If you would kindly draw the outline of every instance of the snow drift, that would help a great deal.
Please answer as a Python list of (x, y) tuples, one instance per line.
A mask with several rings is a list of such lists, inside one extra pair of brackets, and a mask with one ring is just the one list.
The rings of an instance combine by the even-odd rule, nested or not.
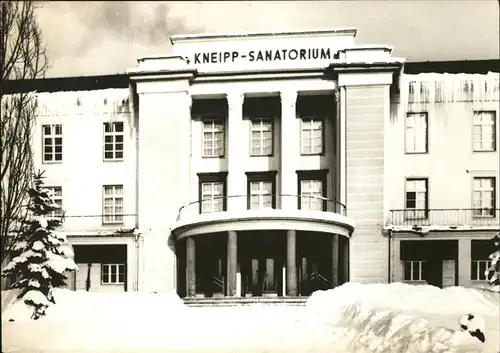
[[(315, 292), (307, 302), (308, 316), (315, 331), (322, 336), (329, 336), (331, 340), (348, 352), (371, 352), (375, 353), (392, 352), (412, 353), (477, 352), (499, 353), (500, 341), (500, 294), (486, 289), (475, 289), (459, 287), (451, 287), (444, 289), (431, 286), (413, 286), (401, 283), (394, 283), (389, 285), (377, 284), (364, 285), (353, 283), (348, 283), (333, 290)], [(485, 319), (486, 327), (486, 340), (484, 344), (466, 332), (461, 332), (458, 320), (460, 316), (471, 312)]]
[[(184, 308), (183, 301), (175, 294), (154, 294), (139, 292), (102, 293), (79, 291), (55, 288), (54, 291), (55, 305), (50, 305), (47, 310), (47, 318), (41, 318), (41, 322), (50, 321), (97, 320), (126, 320), (131, 318), (148, 320), (151, 315), (164, 315), (168, 316), (175, 312)], [(29, 321), (33, 310), (21, 300), (17, 299), (17, 290), (2, 291), (2, 298), (10, 298), (11, 303), (2, 304), (2, 322), (12, 319), (16, 321)]]
[[(138, 352), (150, 351), (175, 352), (187, 351), (192, 352), (270, 352), (389, 353), (455, 353), (468, 352), (499, 353), (500, 332), (499, 294), (486, 290), (455, 287), (442, 290), (431, 286), (414, 286), (398, 283), (387, 285), (349, 283), (335, 289), (313, 293), (305, 307), (273, 307), (267, 306), (191, 308), (185, 306), (175, 294), (73, 292), (66, 290), (55, 290), (56, 304), (47, 308), (47, 316), (35, 321), (29, 319), (31, 312), (21, 301), (14, 301), (3, 313), (3, 352), (17, 351), (45, 353), (61, 351)], [(471, 312), (485, 320), (485, 344), (460, 329), (458, 317)], [(25, 339), (26, 332), (36, 332), (29, 340)], [(10, 317), (17, 321), (9, 322)]]

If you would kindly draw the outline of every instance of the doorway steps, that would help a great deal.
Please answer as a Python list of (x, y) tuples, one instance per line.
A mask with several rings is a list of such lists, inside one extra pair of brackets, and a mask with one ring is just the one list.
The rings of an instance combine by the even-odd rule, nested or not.
[(227, 297), (215, 298), (184, 298), (183, 300), (185, 305), (189, 307), (232, 307), (253, 306), (257, 305), (260, 306), (305, 306), (308, 297)]

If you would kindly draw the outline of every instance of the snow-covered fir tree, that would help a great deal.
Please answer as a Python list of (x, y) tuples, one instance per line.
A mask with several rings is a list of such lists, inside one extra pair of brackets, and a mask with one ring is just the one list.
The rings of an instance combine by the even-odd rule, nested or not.
[(492, 239), (494, 246), (494, 252), (489, 255), (490, 265), (485, 274), (488, 280), (488, 284), (492, 286), (494, 290), (500, 292), (500, 240), (499, 233)]
[(52, 192), (43, 186), (43, 171), (34, 175), (33, 185), (28, 191), (29, 202), (28, 207), (30, 217), (24, 226), (21, 238), (14, 246), (13, 252), (15, 256), (2, 272), (2, 276), (14, 279), (10, 289), (19, 289), (18, 298), (23, 298), (25, 303), (33, 308), (32, 319), (38, 319), (43, 316), (50, 303), (55, 304), (53, 289), (64, 286), (67, 279), (64, 272), (77, 270), (77, 266), (73, 260), (73, 250), (64, 233), (56, 231), (63, 221), (60, 217), (51, 217), (52, 212), (60, 207), (54, 202)]

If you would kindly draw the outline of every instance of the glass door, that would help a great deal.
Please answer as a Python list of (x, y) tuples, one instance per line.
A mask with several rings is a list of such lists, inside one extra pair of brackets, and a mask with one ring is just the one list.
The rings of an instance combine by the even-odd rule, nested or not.
[(284, 261), (284, 256), (280, 253), (284, 252), (284, 246), (280, 246), (281, 239), (279, 234), (274, 234), (269, 231), (264, 233), (255, 233), (246, 235), (241, 244), (242, 249), (240, 250), (239, 255), (242, 283), (242, 295), (247, 297), (252, 296), (278, 296), (283, 295), (282, 290), (283, 283), (282, 272)]

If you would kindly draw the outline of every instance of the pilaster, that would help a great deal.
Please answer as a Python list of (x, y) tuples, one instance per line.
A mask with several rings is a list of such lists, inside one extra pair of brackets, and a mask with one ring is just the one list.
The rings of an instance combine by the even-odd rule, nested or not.
[[(341, 91), (340, 142), (340, 165), (342, 178), (341, 185), (341, 202), (345, 202), (347, 209), (347, 216), (355, 220), (356, 226), (351, 242), (350, 279), (354, 281), (369, 283), (387, 282), (388, 252), (387, 241), (381, 230), (386, 219), (384, 194), (386, 181), (384, 157), (385, 153), (385, 136), (386, 126), (389, 122), (390, 102), (389, 89), (392, 82), (392, 71), (378, 71), (374, 69), (367, 72), (340, 72), (337, 77)], [(373, 191), (367, 194), (364, 190), (369, 189)]]
[(246, 184), (244, 162), (245, 158), (241, 154), (242, 149), (238, 147), (242, 140), (241, 135), (244, 131), (243, 126), (243, 110), (244, 94), (240, 92), (227, 93), (228, 108), (227, 131), (227, 149), (226, 147), (228, 162), (227, 193), (228, 198), (227, 203), (228, 211), (244, 210), (246, 207)]
[(472, 256), (471, 249), (471, 240), (466, 238), (458, 240), (458, 272), (459, 276), (458, 281), (458, 286), (469, 287), (471, 283), (471, 260)]
[[(193, 74), (187, 72), (181, 75), (173, 73), (168, 77), (152, 77), (146, 72), (135, 72), (130, 79), (136, 82), (139, 99), (139, 116), (137, 170), (138, 193), (137, 197), (138, 227), (144, 230), (144, 252), (148, 254), (144, 259), (144, 291), (170, 292), (176, 289), (176, 264), (175, 245), (171, 238), (170, 230), (176, 220), (179, 208), (189, 202), (190, 144), (191, 97), (189, 91), (189, 81)], [(162, 207), (158, 207), (158, 200), (171, 200), (163, 203)]]
[(296, 196), (298, 192), (296, 171), (297, 169), (296, 161), (298, 160), (300, 153), (299, 149), (300, 135), (298, 131), (296, 120), (296, 111), (297, 91), (291, 90), (280, 92), (281, 104), (281, 140), (280, 153), (281, 151), (280, 168), (281, 209), (297, 209), (298, 201)]

